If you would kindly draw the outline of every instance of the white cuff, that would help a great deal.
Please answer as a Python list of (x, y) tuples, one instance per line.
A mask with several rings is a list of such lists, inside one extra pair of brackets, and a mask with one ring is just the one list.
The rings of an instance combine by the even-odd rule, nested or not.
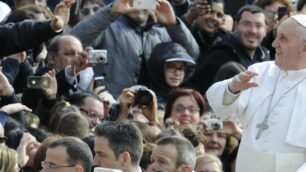
[(225, 107), (226, 106), (230, 105), (236, 101), (239, 96), (241, 92), (240, 92), (236, 94), (232, 93), (229, 89), (227, 85), (226, 91), (225, 89), (222, 103)]

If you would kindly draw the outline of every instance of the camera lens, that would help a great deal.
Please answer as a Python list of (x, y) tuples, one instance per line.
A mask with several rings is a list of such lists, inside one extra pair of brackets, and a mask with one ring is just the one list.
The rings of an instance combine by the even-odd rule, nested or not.
[(218, 130), (220, 128), (220, 124), (218, 123), (214, 123), (213, 122), (212, 127), (214, 130)]

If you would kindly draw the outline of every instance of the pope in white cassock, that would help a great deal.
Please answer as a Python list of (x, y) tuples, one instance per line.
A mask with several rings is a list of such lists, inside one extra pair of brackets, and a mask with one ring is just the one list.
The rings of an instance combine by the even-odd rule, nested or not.
[(273, 43), (276, 50), (275, 61), (266, 62), (260, 63), (250, 66), (248, 70), (237, 75), (234, 78), (219, 82), (210, 87), (206, 94), (210, 105), (214, 111), (224, 119), (238, 117), (242, 123), (244, 128), (240, 146), (236, 163), (236, 172), (306, 172), (306, 15), (296, 15), (290, 17), (281, 23), (277, 31), (277, 36)]

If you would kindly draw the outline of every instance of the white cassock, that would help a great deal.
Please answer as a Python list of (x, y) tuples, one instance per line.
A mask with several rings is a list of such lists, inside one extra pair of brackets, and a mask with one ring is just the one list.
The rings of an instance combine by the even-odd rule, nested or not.
[[(254, 64), (248, 69), (259, 74), (253, 78), (255, 82), (259, 84), (259, 86), (241, 92), (239, 96), (230, 94), (228, 90), (228, 85), (232, 79), (216, 83), (210, 87), (206, 94), (210, 105), (214, 111), (223, 119), (234, 118), (239, 118), (243, 125), (244, 129), (238, 154), (236, 169), (237, 172), (296, 172), (306, 161), (306, 69), (297, 71), (282, 71), (275, 65), (274, 61)], [(263, 132), (257, 141), (255, 138), (258, 131), (257, 124), (262, 123), (268, 111), (272, 109), (268, 119), (269, 128)], [(271, 101), (273, 90), (275, 90), (274, 96)], [(286, 95), (284, 94), (291, 89)], [(272, 105), (269, 106), (270, 100)]]

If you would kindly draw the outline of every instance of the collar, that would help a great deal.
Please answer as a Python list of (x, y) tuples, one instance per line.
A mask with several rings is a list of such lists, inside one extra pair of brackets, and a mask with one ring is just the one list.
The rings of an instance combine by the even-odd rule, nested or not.
[(302, 78), (306, 78), (306, 67), (305, 69), (297, 70), (290, 70), (284, 71), (286, 70), (281, 70), (281, 76), (288, 78), (290, 80), (294, 80)]

